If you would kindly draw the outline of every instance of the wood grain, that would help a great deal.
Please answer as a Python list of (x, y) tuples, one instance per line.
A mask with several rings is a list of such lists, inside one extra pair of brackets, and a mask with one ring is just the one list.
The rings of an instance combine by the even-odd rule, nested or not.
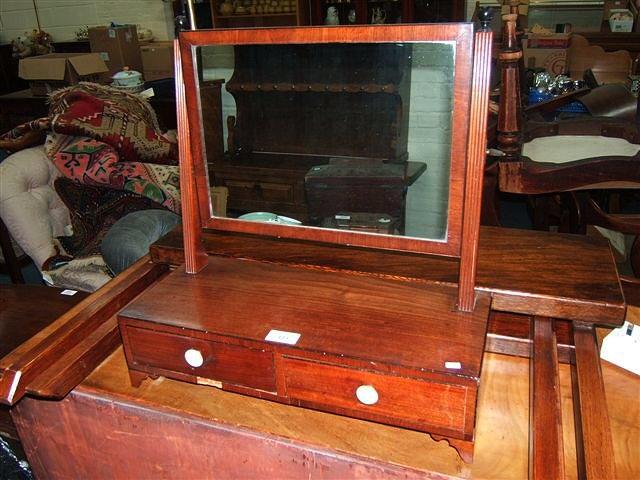
[(529, 474), (529, 480), (561, 480), (565, 478), (562, 421), (562, 412), (556, 340), (552, 319), (541, 317), (535, 317), (532, 323), (533, 351), (531, 362), (530, 387)]
[[(350, 417), (376, 421), (393, 425), (401, 425), (423, 431), (436, 431), (456, 436), (465, 435), (470, 441), (473, 437), (474, 415), (467, 426), (467, 412), (475, 407), (475, 394), (473, 389), (458, 385), (424, 381), (416, 379), (381, 375), (370, 372), (311, 362), (301, 359), (285, 357), (282, 362), (286, 392), (294, 405), (311, 407), (330, 412), (345, 414)], [(359, 402), (356, 396), (356, 389), (363, 385), (374, 387), (380, 398), (374, 405), (366, 405)]]
[(512, 14), (503, 15), (504, 25), (502, 46), (498, 55), (500, 62), (501, 73), (500, 94), (500, 108), (498, 118), (497, 132), (498, 148), (510, 158), (517, 157), (521, 150), (521, 137), (522, 121), (520, 75), (520, 69), (519, 64), (522, 57), (522, 52), (516, 34), (517, 14)]
[[(158, 478), (178, 469), (189, 477), (225, 476), (248, 477), (268, 476), (273, 471), (296, 468), (291, 475), (298, 478), (312, 474), (312, 478), (372, 478), (378, 473), (383, 478), (445, 478), (521, 480), (527, 477), (528, 451), (529, 360), (486, 353), (483, 364), (483, 386), (479, 393), (474, 463), (466, 465), (445, 442), (435, 442), (422, 433), (270, 402), (206, 387), (164, 379), (144, 382), (140, 388), (131, 387), (123, 353), (119, 349), (62, 402), (48, 402), (25, 397), (14, 410), (14, 417), (20, 429), (24, 445), (36, 475), (47, 478), (106, 478), (121, 477)], [(635, 453), (640, 442), (640, 379), (604, 361), (602, 368), (613, 435), (618, 479), (640, 478), (640, 463)], [(572, 413), (570, 368), (560, 364), (566, 479), (576, 479)], [(363, 464), (375, 465), (376, 469), (367, 471)], [(74, 451), (73, 461), (69, 461), (70, 450)]]
[[(127, 351), (130, 356), (131, 367), (138, 368), (150, 367), (148, 371), (159, 373), (163, 371), (182, 373), (196, 383), (198, 377), (205, 377), (227, 383), (233, 383), (268, 391), (275, 391), (275, 379), (273, 353), (268, 351), (243, 347), (217, 342), (213, 342), (139, 328), (127, 327), (122, 333), (130, 347)], [(189, 349), (197, 349), (203, 356), (204, 364), (196, 369), (185, 362), (184, 352)]]
[[(78, 292), (74, 295), (61, 295), (62, 289), (38, 285), (3, 285), (0, 288), (0, 358), (7, 354), (54, 321), (58, 317), (88, 296), (86, 292)], [(0, 405), (0, 434), (15, 439), (19, 438), (9, 414), (8, 406)]]
[[(144, 321), (149, 328), (189, 329), (189, 336), (204, 332), (209, 337), (235, 338), (265, 346), (264, 337), (273, 329), (302, 334), (290, 351), (315, 352), (427, 371), (446, 372), (444, 362), (457, 361), (462, 366), (454, 374), (475, 377), (479, 376), (489, 305), (489, 295), (479, 295), (476, 309), (473, 313), (460, 312), (455, 308), (457, 293), (454, 287), (437, 286), (337, 272), (297, 268), (259, 262), (218, 257), (210, 257), (208, 266), (198, 275), (191, 277), (180, 268), (174, 271), (121, 311), (120, 318)], [(437, 347), (445, 344), (449, 347), (445, 349)]]
[[(194, 162), (191, 151), (188, 145), (189, 140), (189, 124), (187, 120), (187, 111), (188, 107), (186, 100), (179, 41), (177, 38), (174, 42), (174, 53), (177, 118), (180, 177), (180, 184), (182, 208), (182, 222), (184, 229), (184, 259), (188, 273), (196, 273), (206, 266), (206, 253), (203, 248), (201, 237), (202, 233), (200, 228), (202, 215), (210, 215), (210, 206), (201, 212), (202, 206), (199, 201), (197, 188), (192, 180), (194, 168)], [(203, 162), (205, 157), (201, 156), (198, 161)], [(206, 200), (209, 201), (207, 188)]]
[[(79, 382), (101, 361), (114, 349), (116, 337), (114, 326), (101, 328), (116, 312), (157, 279), (167, 270), (166, 266), (149, 263), (149, 257), (145, 256), (94, 294), (86, 298), (22, 344), (0, 359), (0, 402), (11, 405), (24, 396), (31, 384), (43, 375), (50, 378), (44, 382), (53, 390), (37, 390), (42, 395), (60, 395), (59, 386), (65, 385), (63, 395)], [(62, 383), (54, 385), (50, 382), (54, 376)], [(96, 330), (105, 336), (95, 335)]]
[[(477, 281), (477, 290), (491, 292), (493, 309), (507, 312), (554, 317), (614, 326), (622, 323), (625, 313), (625, 305), (609, 243), (603, 239), (583, 236), (482, 226), (480, 230)], [(396, 278), (414, 282), (455, 285), (457, 281), (459, 262), (451, 258), (347, 248), (293, 240), (281, 241), (253, 236), (221, 232), (210, 232), (203, 237), (208, 254), (325, 269), (360, 273), (382, 278)], [(164, 237), (150, 248), (153, 260), (178, 265), (182, 263), (182, 245), (181, 232), (176, 231)]]
[(598, 347), (593, 326), (580, 324), (574, 322), (574, 337), (576, 348), (575, 354), (576, 358), (574, 392), (574, 402), (577, 402), (576, 409), (576, 421), (580, 427), (576, 428), (577, 436), (578, 460), (579, 470), (588, 479), (618, 478), (616, 473), (612, 435), (608, 412), (606, 407), (605, 388), (600, 364)]
[(462, 243), (460, 257), (459, 291), (458, 307), (464, 311), (471, 311), (474, 307), (480, 220), (481, 212), (482, 181), (485, 163), (487, 142), (487, 125), (489, 98), (489, 90), (491, 59), (491, 48), (493, 36), (491, 32), (478, 32), (475, 37), (474, 48), (474, 64), (472, 82), (469, 145), (464, 200)]

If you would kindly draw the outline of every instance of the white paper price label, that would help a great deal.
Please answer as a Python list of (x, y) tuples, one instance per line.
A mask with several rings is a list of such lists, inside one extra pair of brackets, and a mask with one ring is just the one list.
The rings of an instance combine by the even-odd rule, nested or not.
[(62, 295), (72, 296), (76, 294), (77, 292), (76, 290), (66, 289), (60, 292), (61, 296)]
[(291, 345), (295, 345), (301, 336), (301, 334), (299, 333), (283, 331), (273, 329), (268, 332), (265, 338), (266, 341)]

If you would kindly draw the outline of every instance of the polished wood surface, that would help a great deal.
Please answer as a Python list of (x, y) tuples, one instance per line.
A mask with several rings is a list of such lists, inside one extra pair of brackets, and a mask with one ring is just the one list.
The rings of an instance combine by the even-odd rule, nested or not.
[[(260, 400), (204, 386), (186, 384), (162, 378), (145, 381), (139, 389), (131, 387), (123, 354), (119, 349), (62, 402), (48, 402), (25, 397), (14, 409), (14, 418), (20, 430), (25, 448), (35, 473), (42, 478), (109, 478), (118, 477), (159, 478), (180, 472), (180, 476), (201, 478), (209, 476), (302, 478), (409, 478), (524, 479), (528, 472), (529, 363), (526, 359), (486, 353), (483, 364), (483, 386), (480, 390), (474, 464), (467, 465), (443, 442), (435, 442), (422, 433)], [(612, 423), (617, 478), (631, 480), (640, 477), (640, 463), (635, 453), (640, 442), (640, 382), (637, 376), (604, 362), (603, 375), (607, 397), (607, 407)], [(570, 371), (569, 366), (560, 364), (559, 370), (567, 479), (576, 479)], [(75, 460), (68, 461), (71, 449)]]
[[(617, 478), (609, 413), (602, 405), (607, 405), (605, 390), (595, 330), (592, 325), (584, 325), (576, 322), (574, 326), (575, 353), (574, 396), (576, 421), (580, 425), (575, 429), (578, 433), (576, 440), (579, 473), (589, 479)], [(634, 403), (638, 404), (638, 397)]]
[(529, 480), (561, 480), (565, 478), (563, 437), (562, 426), (562, 411), (556, 335), (552, 319), (537, 316), (532, 323), (533, 351), (531, 361), (530, 388), (529, 475)]
[(65, 289), (44, 286), (44, 285), (4, 285), (0, 286), (0, 339), (0, 358), (4, 356), (49, 325), (58, 317), (88, 296), (86, 292), (77, 292), (73, 295), (64, 295), (60, 293)]
[[(198, 383), (208, 383), (225, 389), (314, 409), (415, 429), (463, 441), (451, 443), (471, 462), (476, 400), (489, 307), (489, 294), (479, 292), (473, 313), (456, 310), (457, 290), (452, 286), (424, 284), (300, 266), (296, 267), (212, 256), (207, 267), (194, 277), (179, 268), (157, 283), (121, 311), (119, 317), (125, 351), (135, 384), (141, 380), (138, 371)], [(272, 330), (297, 333), (301, 336), (291, 345), (266, 340)], [(357, 394), (360, 387), (374, 391), (376, 397), (371, 405)], [(195, 365), (186, 360), (188, 351), (199, 353), (200, 361)]]
[(0, 359), (0, 403), (13, 404), (27, 393), (36, 394), (40, 396), (59, 398), (65, 395), (77, 384), (119, 344), (117, 325), (114, 316), (116, 312), (167, 271), (166, 266), (151, 263), (147, 255), (131, 267), (99, 290), (99, 294), (86, 297), (82, 301), (12, 350)]
[(470, 123), (472, 127), (470, 133), (468, 159), (466, 177), (468, 179), (465, 191), (463, 219), (463, 235), (464, 241), (461, 247), (459, 280), (458, 307), (464, 311), (470, 311), (474, 309), (478, 253), (478, 245), (482, 197), (482, 182), (469, 180), (482, 178), (485, 164), (487, 143), (487, 120), (488, 116), (491, 46), (493, 37), (491, 32), (480, 32), (476, 34), (474, 49), (474, 68), (473, 73)]
[(504, 24), (502, 44), (501, 49), (498, 55), (500, 62), (501, 79), (500, 88), (501, 107), (498, 114), (497, 135), (498, 148), (509, 158), (518, 156), (521, 150), (521, 139), (522, 113), (520, 97), (520, 63), (522, 56), (522, 51), (516, 36), (516, 30), (517, 14), (511, 13), (503, 16)]
[[(58, 317), (88, 296), (85, 292), (77, 292), (73, 295), (66, 295), (60, 294), (64, 289), (49, 287), (42, 285), (0, 285), (0, 359), (54, 321)], [(17, 433), (9, 415), (8, 407), (0, 405), (0, 434), (13, 438), (17, 438)]]
[(261, 344), (271, 329), (301, 333), (299, 341), (289, 350), (312, 351), (445, 373), (444, 363), (451, 360), (460, 362), (462, 367), (453, 373), (460, 375), (479, 376), (489, 304), (488, 294), (479, 296), (477, 313), (456, 312), (456, 288), (400, 281), (308, 268), (295, 268), (259, 262), (211, 257), (208, 266), (193, 279), (180, 268), (159, 282), (120, 312), (121, 317), (153, 323), (149, 328), (171, 327), (242, 339)]
[[(180, 177), (182, 220), (184, 231), (185, 256), (184, 261), (187, 273), (196, 273), (206, 266), (206, 254), (203, 248), (201, 236), (202, 232), (200, 226), (202, 221), (198, 204), (198, 194), (190, 177), (195, 167), (188, 143), (189, 135), (189, 124), (187, 120), (187, 107), (185, 89), (182, 72), (181, 53), (178, 39), (174, 39), (174, 49), (175, 79), (177, 108), (177, 117)], [(209, 205), (202, 213), (206, 215), (211, 210)]]
[[(606, 240), (584, 236), (488, 227), (480, 227), (477, 281), (477, 290), (490, 292), (492, 296), (492, 308), (509, 312), (577, 320), (607, 325), (620, 325), (624, 318), (625, 306), (612, 253)], [(458, 261), (450, 258), (325, 246), (317, 243), (290, 241), (284, 242), (263, 238), (218, 232), (206, 234), (203, 238), (206, 250), (209, 254), (295, 265), (324, 265), (331, 269), (367, 273), (378, 277), (409, 279), (416, 282), (453, 284), (457, 283)], [(151, 256), (156, 261), (178, 265), (184, 262), (181, 231), (175, 230), (151, 247)]]

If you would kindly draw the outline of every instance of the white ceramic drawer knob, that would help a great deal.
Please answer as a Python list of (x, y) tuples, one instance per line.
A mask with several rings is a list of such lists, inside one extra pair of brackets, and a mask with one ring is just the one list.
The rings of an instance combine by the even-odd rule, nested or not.
[(375, 388), (371, 385), (360, 385), (356, 390), (356, 396), (358, 400), (362, 403), (366, 405), (373, 405), (377, 403), (379, 399), (379, 395)]
[(184, 354), (184, 358), (188, 365), (195, 368), (199, 367), (203, 365), (204, 361), (202, 354), (199, 350), (195, 349), (187, 349)]

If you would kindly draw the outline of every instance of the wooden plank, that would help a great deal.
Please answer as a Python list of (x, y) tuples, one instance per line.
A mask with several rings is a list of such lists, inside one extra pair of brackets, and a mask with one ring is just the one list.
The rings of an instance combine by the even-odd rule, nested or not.
[[(489, 319), (487, 338), (485, 346), (485, 352), (498, 353), (523, 357), (531, 357), (533, 341), (530, 334), (532, 318), (531, 316), (503, 312), (491, 311)], [(555, 319), (554, 324), (554, 332), (556, 336), (559, 362), (567, 364), (574, 363), (574, 352), (572, 322), (568, 321)]]
[[(24, 447), (37, 478), (165, 478), (169, 477), (192, 478), (269, 478), (287, 479), (312, 478), (422, 479), (444, 480), (452, 477), (434, 472), (425, 472), (356, 455), (341, 453), (327, 448), (298, 441), (294, 442), (268, 433), (260, 433), (238, 426), (215, 422), (208, 422), (180, 413), (173, 414), (154, 409), (142, 408), (138, 405), (94, 393), (74, 391), (68, 398), (58, 402), (45, 402), (27, 399), (15, 407), (15, 419), (20, 433), (25, 435)], [(55, 425), (56, 433), (64, 442), (51, 442), (51, 425)], [(69, 451), (73, 452), (74, 461), (69, 461)], [(96, 451), (96, 441), (100, 442), (100, 452)]]
[(533, 352), (530, 364), (531, 368), (530, 379), (530, 417), (529, 440), (530, 447), (529, 462), (529, 480), (547, 480), (564, 479), (565, 474), (564, 461), (562, 423), (562, 412), (558, 366), (557, 343), (552, 319), (541, 317), (535, 317), (532, 323)]
[(605, 395), (603, 376), (599, 359), (599, 352), (594, 327), (591, 325), (574, 322), (575, 358), (576, 356), (574, 391), (574, 405), (576, 428), (579, 473), (588, 479), (617, 479), (611, 428)]
[[(202, 234), (199, 201), (195, 183), (191, 181), (195, 166), (189, 145), (189, 124), (187, 120), (187, 107), (183, 77), (183, 64), (181, 60), (180, 41), (175, 38), (174, 43), (175, 82), (177, 105), (177, 117), (180, 177), (180, 182), (182, 209), (182, 222), (184, 226), (184, 242), (185, 246), (184, 261), (188, 273), (196, 273), (206, 266), (206, 253), (203, 248), (201, 238)], [(209, 218), (210, 206), (209, 210), (205, 210), (201, 213)], [(204, 155), (198, 158), (201, 164), (204, 160)], [(190, 60), (190, 52), (186, 56)], [(193, 104), (191, 108), (197, 108)]]
[(486, 155), (487, 138), (486, 134), (488, 113), (492, 39), (492, 32), (478, 32), (475, 37), (474, 52), (474, 65), (472, 79), (470, 126), (468, 145), (468, 157), (464, 198), (464, 205), (462, 233), (463, 241), (461, 246), (458, 303), (458, 308), (464, 311), (470, 311), (474, 308), (475, 298), (475, 287), (477, 267), (482, 188), (482, 181)]
[[(562, 318), (618, 327), (624, 321), (625, 305), (610, 247), (607, 240), (577, 235), (559, 234), (481, 226), (476, 289), (492, 293), (492, 309), (515, 313)], [(206, 251), (210, 254), (287, 264), (322, 265), (329, 269), (355, 271), (387, 278), (398, 278), (419, 282), (455, 285), (458, 280), (459, 263), (458, 259), (341, 247), (330, 247), (314, 242), (286, 241), (216, 231), (203, 236)], [(150, 248), (153, 260), (177, 265), (183, 262), (181, 231), (177, 230), (163, 238)]]
[[(16, 348), (0, 360), (0, 403), (12, 404), (24, 396), (29, 385), (41, 375), (47, 372), (50, 376), (55, 368), (66, 370), (69, 362), (73, 363), (71, 356), (66, 354), (72, 351), (85, 351), (79, 356), (84, 360), (74, 367), (75, 371), (74, 379), (77, 383), (113, 350), (114, 342), (97, 338), (93, 333), (98, 329), (108, 337), (113, 335), (110, 329), (99, 329), (104, 323), (167, 270), (167, 266), (150, 263), (149, 257), (145, 256), (100, 289), (62, 315), (56, 320)], [(66, 385), (67, 392), (72, 386), (62, 373), (59, 377)], [(99, 351), (95, 350), (96, 345), (103, 348)]]

